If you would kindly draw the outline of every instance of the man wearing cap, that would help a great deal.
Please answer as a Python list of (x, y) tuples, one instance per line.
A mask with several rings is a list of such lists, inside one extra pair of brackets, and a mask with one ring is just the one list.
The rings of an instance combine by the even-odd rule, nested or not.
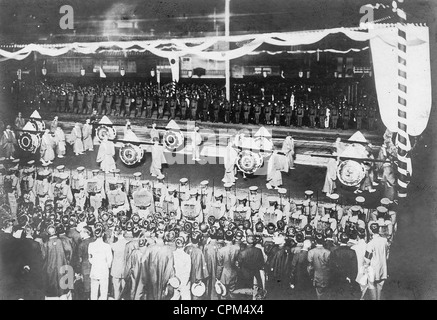
[(303, 212), (309, 219), (313, 219), (316, 215), (318, 211), (318, 206), (316, 202), (312, 200), (314, 192), (311, 190), (306, 190), (305, 193), (305, 200), (303, 203)]
[(104, 186), (104, 182), (102, 178), (98, 176), (99, 171), (99, 169), (92, 170), (92, 177), (86, 180), (85, 187), (85, 194), (89, 197), (90, 203), (90, 207), (93, 207), (95, 211), (95, 215), (97, 216), (97, 211), (102, 205), (102, 201), (106, 196)]
[(332, 216), (339, 222), (340, 222), (344, 214), (344, 210), (342, 206), (342, 205), (339, 204), (339, 200), (340, 196), (338, 194), (334, 193), (332, 194), (331, 194), (330, 198), (332, 201), (333, 205), (332, 212)]
[(18, 115), (14, 122), (15, 126), (16, 129), (21, 130), (23, 129), (25, 125), (25, 121), (23, 117), (22, 119), (22, 113), (20, 112), (18, 112)]
[(157, 141), (159, 142), (160, 139), (159, 132), (156, 128), (156, 123), (154, 123), (153, 122), (152, 127), (150, 131), (150, 135), (151, 139), (152, 142)]
[(374, 278), (369, 279), (369, 289), (372, 300), (380, 300), (383, 287), (384, 283), (388, 276), (387, 271), (387, 260), (389, 252), (389, 247), (387, 239), (379, 235), (379, 224), (374, 222), (370, 224), (370, 230), (372, 235), (372, 239), (367, 243), (366, 251), (364, 261), (365, 268), (371, 268)]
[(225, 285), (227, 289), (227, 297), (232, 298), (233, 291), (236, 289), (237, 279), (237, 258), (239, 253), (241, 249), (239, 245), (232, 243), (234, 236), (233, 232), (229, 229), (225, 234), (225, 247), (218, 249), (217, 262), (217, 279), (221, 281)]
[(202, 207), (202, 211), (206, 212), (208, 207), (209, 207), (212, 200), (212, 190), (209, 190), (208, 187), (209, 182), (206, 180), (204, 180), (200, 182), (199, 197), (200, 202)]
[(214, 226), (210, 226), (204, 235), (204, 240), (205, 244), (203, 250), (206, 262), (209, 275), (206, 285), (206, 298), (210, 300), (218, 300), (219, 298), (217, 293), (215, 289), (215, 284), (217, 277), (218, 252), (222, 245), (218, 240), (217, 228)]
[(326, 290), (329, 285), (330, 279), (330, 271), (329, 264), (330, 256), (331, 252), (323, 247), (324, 241), (324, 237), (320, 234), (316, 234), (315, 239), (316, 243), (316, 247), (312, 249), (308, 252), (309, 272), (313, 282), (313, 285), (315, 288), (318, 300), (325, 298)]
[(225, 212), (229, 214), (232, 208), (236, 206), (237, 200), (235, 194), (232, 189), (232, 184), (230, 183), (226, 183), (224, 184), (225, 192), (223, 198), (223, 200), (225, 204)]
[[(90, 277), (91, 281), (91, 300), (107, 300), (108, 296), (109, 276), (109, 271), (111, 267), (113, 258), (111, 246), (103, 241), (103, 237), (104, 231), (102, 227), (96, 228), (94, 233), (96, 240), (88, 245), (88, 249), (89, 261), (91, 265)], [(98, 295), (100, 290), (100, 296)]]
[(168, 214), (170, 216), (174, 216), (180, 214), (179, 201), (177, 197), (175, 196), (176, 194), (176, 188), (173, 186), (169, 186), (167, 190), (167, 194), (163, 194), (161, 197), (162, 203), (162, 210), (164, 214)]
[(55, 116), (53, 120), (50, 123), (50, 131), (51, 133), (55, 133), (56, 130), (58, 126), (58, 116)]
[(285, 217), (285, 222), (288, 223), (290, 215), (291, 215), (291, 206), (289, 200), (289, 199), (287, 196), (287, 190), (284, 188), (279, 188), (278, 191), (278, 197), (279, 195), (278, 204), (278, 209), (282, 211), (283, 215), (284, 219)]
[(209, 217), (213, 216), (215, 220), (218, 220), (225, 215), (225, 210), (226, 210), (224, 201), (223, 200), (223, 194), (219, 191), (215, 191), (214, 198), (206, 209), (207, 213), (208, 218)]
[(128, 195), (129, 199), (132, 199), (133, 193), (137, 190), (138, 190), (143, 187), (142, 186), (143, 181), (141, 179), (142, 173), (140, 172), (135, 172), (133, 175), (133, 179), (131, 179), (129, 180), (128, 191)]
[(36, 203), (35, 182), (34, 176), (35, 168), (25, 168), (23, 171), (23, 176), (21, 177), (20, 184), (21, 194), (22, 192), (23, 196), (27, 194), (29, 197), (29, 201), (30, 201), (34, 204)]
[(200, 146), (202, 143), (202, 138), (199, 132), (198, 133), (199, 129), (198, 127), (195, 127), (193, 131), (191, 136), (192, 156), (192, 160), (195, 161), (200, 161)]
[(276, 225), (279, 220), (282, 220), (283, 216), (283, 212), (278, 208), (278, 201), (277, 197), (271, 196), (268, 197), (268, 201), (269, 207), (264, 211), (263, 218), (264, 224), (273, 223)]
[(178, 192), (178, 196), (180, 201), (187, 201), (190, 197), (189, 189), (188, 180), (187, 178), (182, 178), (181, 177), (180, 182), (177, 192)]
[[(308, 273), (308, 253), (312, 246), (311, 240), (304, 240), (301, 249), (293, 254), (291, 265), (290, 274), (290, 280), (291, 288), (294, 288), (293, 293), (295, 293), (297, 298), (309, 298), (309, 292), (311, 288), (311, 280)], [(303, 241), (303, 234), (302, 239)]]
[(45, 167), (43, 163), (43, 168), (38, 172), (35, 189), (36, 187), (36, 194), (38, 198), (41, 209), (44, 210), (45, 202), (49, 199), (53, 199), (53, 195), (51, 186), (49, 182), (48, 181), (48, 177), (50, 174), (49, 170), (47, 169), (47, 165), (46, 163)]
[(66, 152), (66, 138), (64, 132), (60, 126), (58, 126), (54, 132), (54, 136), (55, 148), (56, 154), (58, 158), (62, 158), (65, 156)]
[(237, 223), (238, 222), (242, 222), (251, 218), (251, 210), (249, 206), (247, 204), (247, 200), (245, 196), (243, 195), (239, 195), (237, 199), (237, 203), (236, 204), (229, 212), (229, 216), (231, 220)]
[(93, 127), (90, 123), (90, 119), (86, 119), (86, 123), (83, 125), (82, 130), (83, 141), (84, 151), (93, 151), (93, 146), (92, 131)]
[(154, 177), (161, 176), (162, 174), (161, 169), (162, 171), (162, 164), (167, 163), (167, 162), (164, 155), (164, 146), (160, 145), (158, 140), (155, 139), (153, 144), (151, 150), (152, 159), (150, 167), (150, 175)]
[(231, 139), (228, 139), (228, 144), (225, 151), (224, 162), (225, 173), (222, 182), (226, 184), (231, 184), (231, 185), (235, 184), (235, 180), (238, 179), (235, 177), (236, 169), (236, 162), (238, 157), (238, 153), (234, 147), (233, 148), (233, 143)]
[(199, 223), (203, 222), (204, 218), (202, 211), (201, 205), (199, 200), (197, 200), (197, 190), (193, 189), (191, 190), (190, 191), (190, 197), (187, 201), (182, 201), (181, 206), (181, 212), (183, 216), (184, 217), (191, 221), (196, 221)]
[(55, 202), (63, 208), (63, 212), (73, 201), (73, 196), (69, 185), (67, 185), (66, 181), (68, 178), (68, 174), (65, 172), (63, 172), (59, 174), (59, 182), (54, 182), (52, 185), (52, 192)]
[(101, 164), (100, 165), (100, 169), (105, 172), (108, 173), (117, 168), (116, 167), (116, 166), (114, 158), (115, 154), (115, 146), (113, 142), (108, 140), (108, 135), (104, 133), (98, 152), (96, 162)]
[(5, 131), (4, 131), (0, 140), (0, 145), (3, 149), (5, 153), (5, 157), (9, 159), (14, 159), (13, 155), (15, 151), (15, 146), (17, 145), (17, 141), (15, 135), (15, 133), (11, 130), (11, 126), (7, 125)]
[(131, 209), (130, 208), (128, 198), (126, 193), (122, 189), (124, 185), (124, 181), (119, 179), (118, 179), (108, 182), (114, 187), (110, 187), (108, 193), (107, 191), (108, 204), (112, 210), (114, 215), (117, 215), (120, 211), (127, 212)]
[(274, 233), (273, 239), (274, 245), (268, 255), (268, 258), (266, 262), (267, 269), (266, 272), (268, 276), (268, 281), (267, 283), (270, 288), (267, 289), (274, 292), (280, 296), (283, 296), (288, 288), (290, 276), (289, 272), (291, 266), (292, 258), (289, 246), (285, 246), (285, 236), (282, 232), (280, 233)]
[(249, 187), (249, 195), (248, 204), (252, 211), (252, 214), (255, 214), (260, 210), (262, 203), (261, 195), (259, 194), (258, 193), (258, 187), (256, 186), (253, 186)]
[(75, 201), (75, 205), (80, 207), (82, 211), (83, 210), (85, 205), (86, 199), (87, 196), (85, 192), (86, 181), (85, 172), (84, 174), (85, 169), (83, 166), (79, 166), (81, 167), (78, 167), (76, 172), (73, 176), (71, 182), (71, 190)]
[(69, 137), (69, 141), (68, 141), (72, 146), (73, 144), (73, 150), (76, 156), (79, 155), (83, 154), (84, 151), (82, 139), (82, 131), (79, 123), (75, 123), (75, 125)]

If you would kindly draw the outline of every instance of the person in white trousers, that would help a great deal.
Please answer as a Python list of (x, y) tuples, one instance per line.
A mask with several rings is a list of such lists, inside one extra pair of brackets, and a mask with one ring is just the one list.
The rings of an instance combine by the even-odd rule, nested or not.
[[(109, 274), (109, 270), (111, 266), (113, 257), (112, 254), (111, 246), (103, 241), (103, 228), (96, 228), (95, 233), (96, 240), (89, 244), (88, 255), (89, 253), (89, 260), (91, 264), (91, 270), (90, 274), (91, 282), (91, 300), (107, 300), (108, 296)], [(99, 294), (99, 288), (100, 290), (100, 297)]]

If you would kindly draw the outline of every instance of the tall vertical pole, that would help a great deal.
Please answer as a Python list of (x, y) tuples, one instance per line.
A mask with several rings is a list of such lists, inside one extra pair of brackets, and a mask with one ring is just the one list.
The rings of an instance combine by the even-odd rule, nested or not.
[[(230, 26), (229, 28), (230, 22), (230, 0), (225, 0), (225, 34), (226, 40), (229, 40), (230, 32)], [(225, 68), (226, 88), (226, 98), (229, 103), (230, 101), (230, 60), (228, 59), (226, 60), (225, 61)], [(228, 44), (229, 46), (229, 41)]]
[[(398, 128), (397, 141), (398, 163), (398, 197), (403, 198), (407, 196), (407, 188), (409, 183), (410, 177), (411, 159), (409, 153), (411, 147), (407, 130), (407, 58), (406, 53), (407, 49), (406, 24), (406, 14), (402, 7), (398, 6), (394, 0), (393, 2), (399, 19), (397, 24), (398, 38), (397, 36), (398, 44), (397, 50), (398, 56)], [(405, 0), (398, 0), (398, 4), (402, 5)]]

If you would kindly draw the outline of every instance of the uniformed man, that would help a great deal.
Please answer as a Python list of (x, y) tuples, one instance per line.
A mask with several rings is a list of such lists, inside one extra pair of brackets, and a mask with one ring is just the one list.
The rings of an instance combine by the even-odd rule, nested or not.
[(271, 196), (269, 198), (268, 196), (268, 201), (269, 205), (264, 212), (264, 224), (274, 223), (276, 226), (278, 221), (282, 220), (283, 216), (283, 212), (279, 209), (278, 201), (279, 202), (277, 197)]
[(190, 107), (191, 111), (190, 116), (190, 120), (195, 121), (197, 118), (197, 116), (198, 100), (197, 95), (196, 97), (193, 93), (193, 96), (191, 100), (190, 101)]
[(82, 90), (79, 90), (77, 94), (77, 108), (75, 112), (76, 113), (81, 114), (83, 113), (84, 101), (84, 94)]
[(70, 90), (67, 95), (68, 103), (68, 111), (69, 113), (73, 113), (74, 111), (74, 104), (75, 96), (75, 92)]
[(205, 180), (204, 180), (200, 182), (199, 199), (202, 206), (202, 210), (205, 212), (206, 212), (206, 210), (209, 206), (212, 200), (212, 190), (209, 190), (208, 187), (209, 181)]
[(135, 116), (136, 114), (136, 117), (140, 117), (142, 113), (143, 107), (143, 96), (139, 93), (138, 92), (135, 99), (135, 103), (136, 109), (135, 107), (135, 112), (133, 115), (131, 112), (131, 116)]
[(369, 222), (370, 216), (369, 218), (370, 214), (369, 209), (364, 207), (365, 202), (365, 198), (361, 196), (357, 196), (355, 199), (355, 205), (359, 206), (361, 209), (358, 216), (360, 220), (364, 221), (366, 224)]
[(186, 178), (181, 178), (180, 181), (178, 193), (178, 198), (179, 196), (180, 201), (187, 201), (190, 197), (189, 190), (188, 179)]
[(132, 199), (131, 203), (132, 213), (138, 215), (142, 219), (148, 219), (153, 212), (154, 214), (154, 208), (152, 207), (153, 195), (150, 186), (149, 182), (142, 180), (138, 187), (134, 187), (132, 195)]
[(176, 188), (173, 186), (169, 186), (167, 189), (167, 194), (162, 196), (162, 212), (170, 217), (175, 217), (176, 219), (180, 219), (180, 211), (179, 200), (177, 196), (176, 195)]
[(367, 116), (368, 124), (368, 130), (373, 132), (376, 119), (376, 108), (372, 106), (370, 106), (368, 110)]
[(333, 105), (331, 110), (332, 120), (332, 127), (333, 129), (337, 129), (337, 124), (339, 115), (339, 111), (336, 105)]
[(250, 103), (245, 100), (243, 103), (243, 112), (244, 120), (244, 124), (248, 124), (249, 120), (250, 108)]
[(208, 218), (212, 216), (215, 220), (213, 221), (217, 221), (220, 219), (225, 216), (226, 208), (225, 204), (223, 200), (223, 194), (219, 191), (215, 191), (213, 198), (206, 210), (208, 217)]
[(346, 105), (345, 105), (342, 112), (343, 125), (343, 129), (346, 130), (350, 129), (349, 128), (350, 114), (352, 108), (350, 108)]
[(297, 126), (301, 127), (303, 122), (304, 113), (304, 109), (302, 104), (299, 104), (297, 110), (297, 117), (298, 123), (297, 121)]
[[(183, 96), (181, 100), (181, 106), (180, 110), (181, 114), (180, 118), (181, 120), (185, 120), (186, 118), (187, 109), (189, 101), (185, 96)], [(186, 101), (188, 100), (188, 102)]]
[(36, 203), (35, 182), (34, 176), (35, 170), (35, 168), (31, 167), (29, 168), (25, 168), (23, 171), (23, 175), (20, 180), (20, 188), (22, 196), (27, 195), (29, 200), (30, 201), (34, 204)]
[(349, 210), (347, 214), (343, 216), (340, 223), (342, 230), (342, 232), (344, 232), (348, 233), (351, 228), (356, 228), (354, 229), (360, 228), (365, 229), (365, 225), (364, 221), (360, 220), (358, 216), (360, 212), (361, 208), (359, 206), (355, 205), (349, 209)]
[(193, 189), (189, 191), (190, 197), (188, 200), (182, 201), (181, 206), (181, 210), (182, 216), (192, 223), (196, 222), (198, 223), (202, 223), (203, 221), (203, 215), (201, 211), (201, 207), (200, 203), (197, 199), (198, 192), (194, 189)]
[(314, 104), (313, 103), (310, 105), (309, 112), (310, 126), (313, 127), (315, 127), (316, 109), (316, 108)]
[(96, 169), (92, 171), (92, 177), (86, 180), (85, 189), (85, 194), (89, 197), (90, 203), (90, 207), (94, 208), (94, 212), (97, 217), (98, 213), (98, 209), (102, 206), (102, 200), (106, 197), (104, 180), (99, 174), (100, 170)]
[(355, 110), (356, 121), (357, 125), (357, 130), (361, 130), (362, 126), (363, 110), (363, 106), (361, 105), (359, 105)]
[(230, 210), (236, 205), (237, 200), (235, 194), (232, 189), (233, 184), (231, 183), (225, 183), (224, 185), (225, 193), (223, 198), (225, 198), (223, 200), (225, 204), (225, 210), (226, 214), (229, 214)]
[(72, 176), (71, 185), (71, 189), (75, 202), (75, 206), (80, 208), (82, 210), (86, 209), (85, 208), (85, 204), (87, 197), (87, 195), (85, 191), (86, 183), (87, 179), (85, 175), (85, 167), (81, 166), (77, 168), (76, 173)]
[(250, 187), (249, 188), (249, 193), (248, 204), (252, 211), (252, 215), (256, 214), (260, 209), (262, 204), (261, 194), (258, 194), (258, 187), (256, 186), (252, 186)]
[(290, 126), (291, 125), (291, 121), (293, 109), (292, 105), (287, 105), (286, 107), (284, 103), (284, 107), (286, 108), (285, 117), (286, 115), (286, 126)]
[(217, 99), (214, 99), (213, 104), (214, 120), (214, 121), (216, 124), (219, 120), (220, 102), (218, 99)]
[(240, 123), (240, 115), (242, 110), (242, 106), (243, 104), (241, 100), (240, 100), (236, 102), (234, 106), (235, 114), (234, 112), (235, 118), (235, 123), (238, 124)]
[(36, 193), (38, 200), (39, 205), (43, 211), (45, 207), (45, 202), (50, 199), (53, 200), (52, 188), (48, 180), (48, 179), (51, 174), (47, 167), (49, 165), (47, 164), (43, 164), (43, 168), (39, 171), (37, 175), (36, 186)]
[(256, 103), (255, 101), (255, 124), (259, 125), (259, 120), (261, 112), (262, 104), (263, 106), (262, 102)]
[(250, 207), (247, 204), (247, 200), (245, 195), (239, 195), (237, 198), (237, 204), (233, 207), (229, 213), (229, 216), (231, 220), (235, 223), (242, 223), (246, 220), (250, 220), (252, 215)]
[(344, 210), (342, 206), (342, 205), (339, 204), (339, 200), (340, 196), (338, 194), (334, 193), (329, 197), (334, 205), (332, 209), (332, 213), (335, 218), (336, 218), (337, 222), (340, 222), (344, 214)]
[(318, 209), (317, 203), (314, 201), (313, 200), (313, 196), (314, 192), (311, 190), (306, 190), (305, 193), (305, 200), (303, 203), (303, 213), (307, 216), (309, 220), (311, 220), (316, 216)]
[[(122, 98), (119, 92), (115, 93), (116, 92), (111, 93), (110, 91), (106, 91), (104, 94), (104, 99), (105, 109), (104, 114), (107, 115), (115, 115), (117, 110), (117, 112), (120, 112), (122, 100)], [(116, 108), (112, 109), (112, 103), (114, 99), (115, 96), (115, 98)], [(118, 108), (118, 110), (117, 107), (117, 102), (119, 103)]]
[(21, 197), (21, 193), (19, 180), (18, 175), (18, 166), (12, 166), (7, 169), (7, 173), (4, 178), (3, 185), (4, 183), (4, 191), (7, 196), (13, 219), (16, 219), (17, 211), (18, 208), (17, 199)]
[(150, 132), (151, 141), (154, 142), (156, 139), (159, 142), (160, 139), (159, 132), (156, 128), (156, 123), (153, 123)]
[(279, 188), (278, 191), (278, 197), (279, 195), (278, 204), (278, 208), (283, 214), (284, 219), (285, 218), (286, 223), (287, 225), (291, 214), (290, 209), (291, 211), (291, 206), (289, 200), (287, 196), (287, 190), (284, 188)]
[(170, 99), (170, 116), (172, 120), (174, 120), (176, 116), (176, 112), (177, 102), (175, 95), (173, 95)]
[(58, 174), (55, 180), (51, 185), (54, 201), (57, 205), (58, 208), (62, 206), (62, 211), (65, 211), (66, 208), (70, 206), (70, 205), (73, 201), (73, 196), (70, 187), (67, 183), (68, 175), (66, 172), (63, 172)]
[(319, 104), (318, 108), (319, 126), (319, 127), (324, 129), (325, 127), (325, 123), (326, 111), (327, 111), (325, 106), (320, 106)]
[(265, 106), (264, 110), (265, 118), (265, 124), (271, 124), (272, 108), (271, 102), (268, 102)]
[(109, 187), (109, 191), (107, 191), (108, 205), (111, 209), (114, 215), (116, 215), (122, 211), (125, 213), (129, 211), (130, 209), (129, 203), (126, 192), (122, 191), (125, 184), (124, 179), (116, 178), (117, 177), (109, 179), (108, 183)]

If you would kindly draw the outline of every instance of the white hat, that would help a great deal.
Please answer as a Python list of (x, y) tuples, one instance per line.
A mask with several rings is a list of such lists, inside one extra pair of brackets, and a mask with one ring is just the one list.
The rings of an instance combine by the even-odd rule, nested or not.
[(200, 185), (205, 186), (209, 184), (209, 181), (208, 180), (204, 180), (200, 182)]
[(193, 283), (192, 288), (191, 286), (191, 291), (193, 295), (193, 296), (198, 297), (202, 297), (206, 290), (205, 284), (201, 281), (197, 282), (199, 283)]
[(81, 166), (80, 165), (77, 169), (78, 172), (84, 171), (85, 169), (85, 167)]
[(248, 188), (250, 189), (248, 190), (253, 191), (257, 191), (258, 190), (258, 186), (252, 186)]
[(165, 175), (161, 174), (156, 177), (158, 178), (156, 179), (161, 180), (165, 178)]
[(305, 195), (310, 196), (312, 196), (314, 193), (314, 191), (310, 190), (306, 190), (305, 193)]
[(225, 183), (224, 186), (224, 188), (228, 188), (232, 187), (233, 184), (231, 183)]
[(174, 288), (175, 289), (179, 288), (181, 284), (181, 282), (179, 278), (175, 276), (171, 278), (170, 278), (168, 282), (170, 286)]
[(339, 195), (335, 193), (334, 193), (330, 195), (330, 198), (333, 200), (338, 200), (339, 199)]
[(58, 171), (63, 170), (65, 169), (65, 165), (58, 165), (56, 168)]
[(135, 177), (139, 177), (143, 174), (140, 172), (136, 172), (132, 175)]
[(180, 181), (180, 183), (187, 183), (188, 181), (188, 179), (186, 178), (181, 178)]
[(279, 194), (286, 194), (287, 192), (288, 191), (284, 188), (279, 188), (278, 191)]

